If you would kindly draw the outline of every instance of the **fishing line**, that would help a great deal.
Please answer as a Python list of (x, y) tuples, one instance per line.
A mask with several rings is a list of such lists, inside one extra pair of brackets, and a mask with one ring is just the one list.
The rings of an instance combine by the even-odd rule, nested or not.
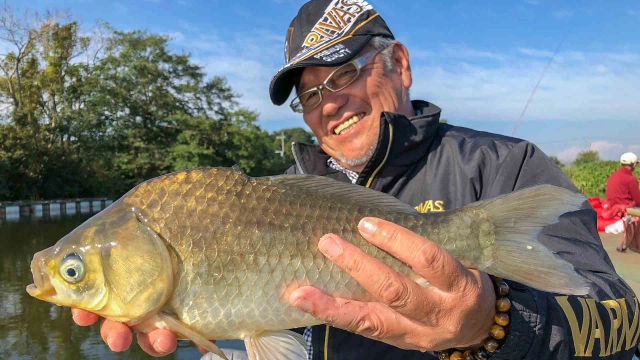
[(552, 62), (556, 55), (559, 49), (564, 42), (568, 36), (568, 32), (558, 45), (547, 63), (532, 92), (531, 93), (529, 98), (522, 112), (519, 117), (515, 126), (512, 133), (512, 136), (515, 136), (517, 130), (527, 109), (530, 104), (537, 89), (548, 68)]

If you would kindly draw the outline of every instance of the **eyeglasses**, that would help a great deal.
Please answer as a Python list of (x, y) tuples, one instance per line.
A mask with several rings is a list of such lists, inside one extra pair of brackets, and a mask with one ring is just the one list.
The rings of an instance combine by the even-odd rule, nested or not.
[(294, 112), (301, 113), (310, 111), (317, 107), (323, 101), (322, 93), (323, 87), (333, 92), (337, 92), (345, 88), (355, 81), (359, 75), (362, 68), (377, 55), (378, 51), (371, 51), (341, 66), (332, 72), (322, 84), (305, 91), (291, 101), (290, 106)]

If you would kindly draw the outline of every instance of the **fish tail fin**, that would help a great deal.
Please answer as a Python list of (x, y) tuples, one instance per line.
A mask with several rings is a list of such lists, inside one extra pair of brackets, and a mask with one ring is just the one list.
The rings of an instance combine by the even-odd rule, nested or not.
[(576, 272), (572, 264), (564, 260), (539, 242), (538, 235), (545, 226), (557, 222), (560, 216), (568, 212), (579, 210), (586, 199), (583, 195), (564, 188), (551, 185), (538, 185), (478, 203), (480, 210), (490, 217), (495, 229), (495, 241), (492, 246), (490, 260), (479, 269), (495, 276), (516, 281), (541, 290), (571, 295), (584, 295), (588, 293), (589, 287), (585, 279)]

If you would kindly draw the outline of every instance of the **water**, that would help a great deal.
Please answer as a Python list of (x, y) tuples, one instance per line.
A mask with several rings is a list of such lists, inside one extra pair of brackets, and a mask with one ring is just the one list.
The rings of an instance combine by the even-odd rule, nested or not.
[[(25, 289), (32, 281), (30, 263), (33, 253), (50, 246), (89, 217), (89, 214), (82, 212), (74, 215), (21, 218), (6, 222), (0, 221), (0, 359), (152, 359), (134, 343), (127, 352), (120, 353), (111, 352), (100, 336), (98, 323), (88, 327), (79, 327), (73, 322), (69, 308), (60, 307), (35, 299), (28, 295)], [(165, 359), (200, 359), (203, 355), (187, 341), (180, 341), (177, 351)], [(219, 342), (220, 347), (243, 349), (242, 344), (238, 341)]]

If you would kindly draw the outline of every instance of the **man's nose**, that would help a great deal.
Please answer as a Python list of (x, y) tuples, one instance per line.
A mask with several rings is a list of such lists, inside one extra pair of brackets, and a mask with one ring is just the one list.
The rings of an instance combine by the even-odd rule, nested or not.
[(323, 115), (328, 117), (337, 114), (340, 108), (345, 105), (348, 101), (348, 97), (346, 94), (338, 92), (333, 92), (327, 89), (323, 89), (323, 100), (322, 107)]

